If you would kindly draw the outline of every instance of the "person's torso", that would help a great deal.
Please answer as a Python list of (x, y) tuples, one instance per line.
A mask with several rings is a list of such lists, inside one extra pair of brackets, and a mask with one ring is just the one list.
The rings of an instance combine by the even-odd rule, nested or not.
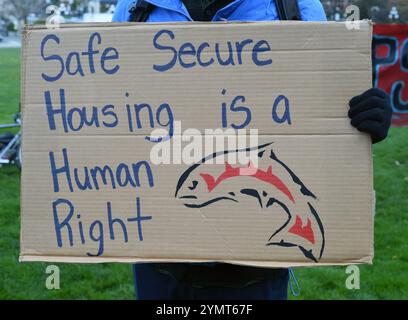
[[(157, 271), (171, 275), (179, 281), (185, 281), (189, 283), (200, 285), (207, 284), (215, 284), (227, 286), (237, 286), (241, 287), (262, 279), (272, 279), (287, 276), (287, 272), (279, 269), (268, 269), (244, 267), (213, 263), (195, 264), (168, 264), (165, 263), (152, 265)], [(271, 21), (279, 19), (277, 9), (275, 4), (275, 0), (234, 0), (224, 7), (214, 12), (207, 12), (206, 14), (212, 17), (211, 21)], [(192, 18), (181, 0), (145, 0), (155, 6), (153, 10), (150, 14), (146, 22), (181, 22), (192, 21)], [(326, 21), (325, 13), (319, 0), (298, 0), (300, 15), (303, 21)], [(135, 0), (119, 0), (113, 18), (113, 22), (127, 22), (130, 18), (130, 10), (135, 3)]]

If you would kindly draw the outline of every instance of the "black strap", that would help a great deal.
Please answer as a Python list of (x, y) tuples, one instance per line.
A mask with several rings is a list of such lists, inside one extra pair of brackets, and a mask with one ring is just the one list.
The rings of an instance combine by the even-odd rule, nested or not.
[(281, 20), (302, 20), (301, 17), (299, 8), (298, 4), (298, 0), (275, 0), (279, 18)]
[(153, 10), (155, 6), (143, 0), (137, 0), (135, 4), (129, 9), (130, 17), (129, 21), (132, 22), (146, 22), (150, 14)]
[(205, 8), (204, 13), (204, 21), (211, 21), (217, 12), (221, 9), (225, 7), (234, 1), (236, 0), (218, 0), (216, 1), (207, 1), (208, 4), (207, 5)]
[(181, 0), (186, 8), (191, 17), (193, 21), (204, 21), (204, 9), (205, 5), (203, 1), (199, 0)]

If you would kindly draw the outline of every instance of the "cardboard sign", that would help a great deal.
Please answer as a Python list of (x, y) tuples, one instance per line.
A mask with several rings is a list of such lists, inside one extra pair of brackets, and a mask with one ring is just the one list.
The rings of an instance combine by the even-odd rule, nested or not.
[(93, 262), (184, 261), (216, 261), (269, 267), (371, 263), (373, 255), (372, 163), (370, 138), (351, 127), (347, 114), (349, 99), (371, 87), (371, 24), (362, 21), (359, 28), (348, 30), (344, 23), (267, 22), (262, 23), (124, 24), (72, 25), (53, 30), (42, 28), (27, 29), (23, 36), (22, 93), (23, 115), (23, 160), (21, 203), (21, 261)]

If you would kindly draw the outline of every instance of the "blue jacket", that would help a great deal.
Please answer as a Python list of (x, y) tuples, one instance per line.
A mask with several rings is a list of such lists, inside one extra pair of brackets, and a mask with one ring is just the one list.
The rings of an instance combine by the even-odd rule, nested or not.
[[(267, 21), (278, 20), (278, 14), (274, 0), (236, 0), (218, 11), (214, 16), (212, 21)], [(190, 16), (181, 0), (145, 0), (148, 2), (157, 6), (150, 15), (147, 22), (163, 22), (186, 21), (192, 21)], [(323, 8), (319, 0), (298, 0), (302, 20), (307, 21), (326, 21), (326, 16)], [(129, 11), (135, 0), (119, 0), (113, 18), (113, 22), (127, 22), (130, 16)]]

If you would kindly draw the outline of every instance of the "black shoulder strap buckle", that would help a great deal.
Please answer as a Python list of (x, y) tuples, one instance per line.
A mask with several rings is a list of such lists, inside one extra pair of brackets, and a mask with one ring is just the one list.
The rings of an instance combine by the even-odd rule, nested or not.
[(146, 22), (150, 14), (153, 10), (155, 6), (143, 0), (137, 0), (133, 6), (129, 9), (130, 17), (129, 22)]
[(300, 10), (298, 4), (298, 0), (274, 0), (276, 1), (276, 5), (280, 21), (281, 20), (303, 20), (301, 19)]

